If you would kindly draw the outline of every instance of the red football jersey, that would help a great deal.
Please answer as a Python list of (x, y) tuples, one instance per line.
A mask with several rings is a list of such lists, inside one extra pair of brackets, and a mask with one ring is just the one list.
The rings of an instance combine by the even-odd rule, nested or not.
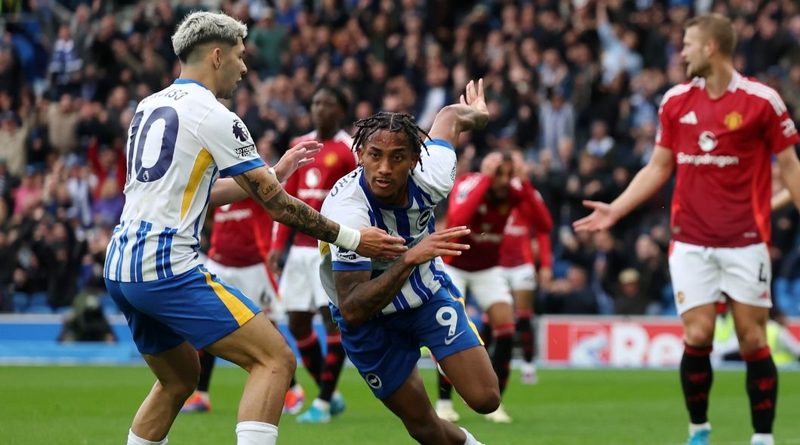
[(720, 98), (712, 101), (706, 93), (704, 80), (700, 78), (671, 88), (665, 95), (659, 110), (660, 127), (655, 141), (658, 145), (672, 150), (676, 166), (676, 182), (672, 205), (671, 225), (672, 239), (692, 244), (711, 247), (740, 247), (761, 242), (768, 242), (770, 238), (771, 157), (800, 141), (795, 126), (778, 94), (767, 86), (734, 73), (730, 86)]
[(212, 231), (210, 241), (209, 258), (225, 266), (232, 267), (246, 267), (261, 263), (265, 264), (270, 248), (273, 221), (268, 213), (250, 197), (242, 201), (219, 207), (214, 211)]
[[(513, 208), (526, 201), (534, 202), (537, 194), (529, 182), (513, 181), (507, 201), (499, 203), (492, 202), (487, 195), (493, 179), (478, 173), (470, 173), (457, 178), (450, 196), (447, 217), (447, 227), (468, 226), (472, 231), (467, 237), (456, 241), (470, 244), (471, 248), (459, 256), (447, 257), (446, 261), (454, 267), (468, 271), (484, 270), (499, 265), (500, 247), (507, 222)], [(536, 228), (546, 232), (552, 227), (552, 221), (546, 212), (547, 218), (538, 218), (544, 223), (548, 223), (549, 227), (543, 224)]]
[(525, 201), (513, 209), (504, 231), (504, 236), (500, 248), (500, 255), (499, 264), (504, 267), (514, 267), (526, 264), (534, 264), (534, 258), (530, 240), (535, 237), (538, 244), (539, 265), (543, 268), (551, 268), (553, 259), (550, 232), (553, 226), (552, 219), (539, 193), (535, 193), (537, 199), (533, 202)]
[[(320, 141), (323, 145), (321, 151), (314, 158), (313, 162), (300, 168), (288, 178), (284, 187), (287, 193), (296, 197), (319, 212), (323, 202), (330, 190), (340, 178), (355, 169), (357, 164), (355, 155), (352, 151), (352, 137), (341, 129), (331, 140)], [(291, 228), (282, 224), (278, 224), (273, 247), (279, 251), (284, 250), (293, 232)], [(317, 239), (297, 231), (294, 237), (293, 245), (311, 247), (317, 247)], [(293, 146), (300, 142), (308, 140), (316, 140), (316, 130), (294, 140), (290, 145)]]

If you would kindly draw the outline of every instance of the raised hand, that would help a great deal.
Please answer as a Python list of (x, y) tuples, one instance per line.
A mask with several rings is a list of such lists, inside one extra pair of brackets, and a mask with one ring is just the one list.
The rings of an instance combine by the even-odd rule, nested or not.
[(274, 167), (277, 178), (281, 183), (285, 180), (300, 167), (308, 164), (312, 162), (315, 155), (319, 153), (323, 145), (316, 141), (311, 140), (301, 142), (288, 150), (284, 154)]
[(477, 88), (474, 80), (471, 80), (466, 87), (465, 94), (460, 95), (460, 104), (470, 107), (474, 113), (474, 126), (478, 128), (482, 127), (488, 122), (489, 114), (484, 92), (483, 80), (481, 77), (477, 83)]

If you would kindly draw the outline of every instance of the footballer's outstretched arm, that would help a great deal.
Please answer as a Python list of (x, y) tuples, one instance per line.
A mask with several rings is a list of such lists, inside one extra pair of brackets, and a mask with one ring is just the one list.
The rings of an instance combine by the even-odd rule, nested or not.
[[(281, 158), (275, 165), (273, 170), (279, 182), (285, 182), (299, 167), (313, 162), (313, 157), (321, 150), (322, 144), (314, 140), (301, 142), (287, 150)], [(212, 188), (209, 206), (213, 208), (243, 200), (249, 196), (248, 192), (237, 184), (235, 180), (231, 178), (219, 178)]]
[[(784, 193), (783, 201), (783, 206), (787, 205), (793, 200), (798, 209), (800, 209), (800, 162), (793, 146), (791, 146), (778, 153), (777, 159), (780, 169), (780, 175), (783, 183), (788, 191), (781, 192), (775, 197), (780, 199), (780, 193)], [(773, 208), (776, 208), (775, 204), (777, 199), (773, 198)], [(781, 202), (777, 202), (777, 204), (782, 204)], [(787, 194), (790, 196), (785, 196)]]
[(488, 121), (489, 115), (485, 99), (483, 85), (483, 79), (479, 79), (476, 86), (475, 81), (470, 81), (467, 85), (465, 94), (461, 95), (459, 103), (446, 106), (437, 113), (429, 133), (430, 139), (442, 139), (455, 146), (461, 132), (485, 126)]
[(333, 272), (334, 280), (339, 302), (338, 306), (346, 323), (351, 326), (359, 326), (380, 312), (384, 307), (390, 303), (401, 289), (417, 265), (423, 264), (436, 257), (460, 255), (462, 251), (469, 249), (469, 245), (451, 242), (450, 240), (465, 236), (471, 232), (465, 227), (454, 227), (430, 235), (402, 255), (387, 269), (377, 277), (371, 279), (371, 271)]
[(408, 250), (402, 238), (390, 236), (382, 230), (372, 227), (363, 228), (359, 231), (342, 226), (326, 218), (308, 205), (285, 192), (278, 180), (268, 167), (262, 166), (233, 177), (241, 188), (247, 190), (252, 197), (263, 206), (274, 220), (292, 227), (317, 239), (331, 243), (349, 250), (354, 250), (363, 256), (385, 258), (394, 258)]
[(611, 227), (621, 218), (627, 214), (656, 192), (671, 176), (675, 164), (672, 150), (657, 145), (649, 163), (638, 172), (622, 194), (610, 204), (594, 201), (584, 200), (583, 205), (594, 210), (590, 215), (574, 222), (573, 226), (576, 231), (590, 231), (603, 230)]

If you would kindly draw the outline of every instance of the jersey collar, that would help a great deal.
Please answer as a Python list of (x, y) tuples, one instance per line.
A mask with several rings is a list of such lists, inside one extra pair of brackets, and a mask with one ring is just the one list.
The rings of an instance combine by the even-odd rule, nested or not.
[(208, 88), (202, 83), (196, 80), (187, 78), (178, 78), (172, 83), (177, 85), (188, 84), (194, 84), (198, 85), (203, 88), (208, 90)]
[[(741, 74), (734, 70), (732, 74), (731, 80), (726, 90), (733, 93), (738, 89), (740, 84), (743, 77)], [(696, 77), (693, 79), (693, 83), (702, 89), (705, 89), (705, 78), (700, 77)]]

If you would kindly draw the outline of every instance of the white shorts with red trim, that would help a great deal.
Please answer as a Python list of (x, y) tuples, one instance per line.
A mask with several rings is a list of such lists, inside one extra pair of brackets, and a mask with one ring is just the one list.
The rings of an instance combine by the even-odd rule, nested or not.
[(496, 303), (503, 303), (514, 304), (508, 284), (502, 268), (498, 266), (483, 270), (477, 271), (465, 271), (445, 264), (446, 271), (453, 283), (466, 298), (468, 294), (472, 296), (476, 304), (484, 311)]
[(503, 272), (509, 285), (511, 291), (535, 291), (537, 287), (535, 266), (533, 264), (528, 263), (512, 267), (503, 267)]
[(771, 265), (766, 243), (760, 243), (738, 248), (720, 248), (699, 246), (673, 240), (670, 250), (669, 262), (673, 291), (678, 312), (682, 313), (697, 306), (715, 303), (725, 295), (738, 302), (753, 306), (768, 308), (772, 306), (770, 290)]
[(279, 293), (283, 297), (284, 307), (287, 312), (317, 312), (320, 307), (327, 307), (329, 300), (320, 280), (320, 265), (323, 260), (317, 247), (293, 246), (289, 251), (280, 280)]

